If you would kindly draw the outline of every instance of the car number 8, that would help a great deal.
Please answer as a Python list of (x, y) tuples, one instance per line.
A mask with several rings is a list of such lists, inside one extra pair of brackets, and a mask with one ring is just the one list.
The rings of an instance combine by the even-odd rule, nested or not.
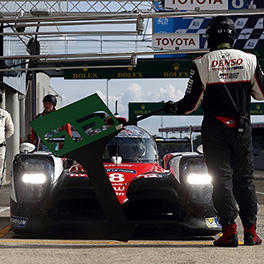
[(119, 173), (113, 173), (109, 175), (109, 178), (111, 182), (122, 182), (126, 179), (124, 179), (124, 175)]

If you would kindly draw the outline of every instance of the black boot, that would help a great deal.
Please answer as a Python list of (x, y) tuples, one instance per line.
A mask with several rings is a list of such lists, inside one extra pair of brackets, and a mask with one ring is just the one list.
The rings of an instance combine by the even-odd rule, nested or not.
[(214, 241), (214, 245), (216, 246), (223, 247), (237, 247), (238, 245), (237, 229), (237, 225), (235, 224), (231, 226), (222, 226), (223, 234), (220, 238)]
[(244, 245), (260, 245), (262, 243), (262, 239), (257, 235), (256, 230), (256, 224), (252, 225), (254, 226), (248, 227), (244, 227)]

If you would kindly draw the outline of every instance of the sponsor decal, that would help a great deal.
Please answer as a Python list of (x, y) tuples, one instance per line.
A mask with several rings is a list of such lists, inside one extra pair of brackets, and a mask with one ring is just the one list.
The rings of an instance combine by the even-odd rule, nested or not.
[(239, 75), (239, 73), (220, 73), (219, 76), (220, 79), (237, 79)]
[(125, 191), (125, 187), (123, 186), (113, 186), (113, 189), (117, 192), (121, 192)]
[[(116, 167), (119, 165), (115, 164), (104, 164), (104, 167)], [(120, 166), (125, 167), (132, 167), (135, 165), (131, 164), (123, 164)]]
[(127, 173), (136, 174), (137, 173), (136, 170), (121, 168), (109, 168), (111, 169), (106, 169), (106, 172), (120, 172)]
[(153, 173), (149, 173), (145, 175), (144, 174), (142, 175), (138, 175), (137, 178), (162, 178), (162, 175)]
[(211, 64), (212, 68), (217, 67), (228, 66), (228, 67), (237, 65), (241, 65), (243, 63), (243, 59), (241, 58), (234, 58), (232, 59), (227, 59), (213, 60)]
[(208, 228), (214, 228), (221, 227), (221, 226), (218, 221), (217, 218), (218, 217), (213, 217), (209, 218), (205, 218), (205, 222)]
[[(227, 10), (228, 8), (228, 0), (165, 0), (165, 7), (167, 8), (171, 8), (181, 10), (195, 10), (195, 8), (199, 8), (201, 10)], [(240, 7), (241, 8), (244, 6)]]
[(120, 193), (116, 192), (116, 195), (119, 196), (124, 196), (126, 194), (124, 193)]
[(126, 128), (120, 131), (118, 135), (118, 137), (126, 138), (127, 137), (131, 137), (138, 138), (136, 137), (144, 138), (144, 134), (143, 132), (132, 127), (130, 128), (131, 127), (127, 128)]
[(28, 221), (28, 218), (24, 217), (16, 216), (12, 216), (11, 215), (10, 220), (11, 225), (18, 227), (25, 227)]
[(98, 73), (90, 72), (84, 72), (82, 73), (73, 73), (72, 78), (73, 79), (98, 79), (99, 77), (98, 78)]
[(196, 72), (195, 70), (191, 69), (190, 71), (189, 80), (187, 86), (187, 88), (186, 93), (189, 94), (191, 93), (193, 86), (193, 77)]
[(168, 25), (169, 19), (167, 18), (159, 18), (157, 23), (163, 25)]
[(143, 77), (143, 72), (118, 72), (117, 74), (117, 78), (143, 78), (144, 76)]
[(197, 34), (193, 34), (189, 33), (191, 34), (154, 34), (153, 38), (152, 39), (152, 47), (153, 49), (168, 50), (176, 50), (195, 49), (199, 49), (199, 35)]
[(83, 173), (78, 173), (80, 174), (75, 173), (71, 173), (67, 176), (72, 177), (79, 177), (86, 178), (89, 176), (87, 174)]
[(223, 59), (213, 60), (211, 63), (211, 67), (213, 71), (224, 70), (239, 70), (244, 68), (243, 63), (243, 59), (241, 58), (235, 58), (231, 59)]

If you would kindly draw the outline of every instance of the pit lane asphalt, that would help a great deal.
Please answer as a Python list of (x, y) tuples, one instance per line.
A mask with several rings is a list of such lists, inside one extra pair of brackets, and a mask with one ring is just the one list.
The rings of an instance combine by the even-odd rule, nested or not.
[[(218, 235), (210, 237), (175, 237), (171, 239), (149, 239), (131, 240), (126, 243), (108, 240), (81, 239), (57, 238), (40, 239), (34, 238), (18, 238), (13, 232), (9, 231), (9, 194), (10, 190), (9, 186), (4, 186), (0, 192), (0, 261), (6, 264), (17, 263), (21, 264), (36, 263), (53, 263), (74, 264), (76, 263), (125, 264), (165, 264), (176, 263), (180, 264), (215, 263), (237, 264), (252, 263), (260, 264), (264, 263), (264, 244), (252, 247), (243, 245), (243, 231), (241, 223), (237, 218), (238, 229), (238, 233), (240, 244), (238, 248), (217, 248), (212, 245), (213, 241)], [(264, 239), (264, 171), (257, 171), (255, 174), (257, 195), (260, 204), (258, 216), (258, 234)]]

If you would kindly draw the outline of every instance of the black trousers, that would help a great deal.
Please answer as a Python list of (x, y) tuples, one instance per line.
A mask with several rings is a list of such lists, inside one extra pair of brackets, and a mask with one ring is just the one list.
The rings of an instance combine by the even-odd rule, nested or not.
[[(253, 160), (253, 152), (251, 130), (250, 122), (247, 122), (245, 132), (240, 136), (235, 128), (230, 128), (225, 125), (213, 117), (204, 117), (202, 125), (202, 139), (205, 159), (207, 164), (209, 174), (213, 177), (213, 203), (219, 217), (220, 224), (223, 226), (233, 225), (235, 222), (235, 218), (239, 215), (244, 226), (250, 226), (256, 223), (256, 218), (258, 207), (254, 181), (253, 176), (254, 167)], [(236, 208), (238, 203), (239, 210)]]

